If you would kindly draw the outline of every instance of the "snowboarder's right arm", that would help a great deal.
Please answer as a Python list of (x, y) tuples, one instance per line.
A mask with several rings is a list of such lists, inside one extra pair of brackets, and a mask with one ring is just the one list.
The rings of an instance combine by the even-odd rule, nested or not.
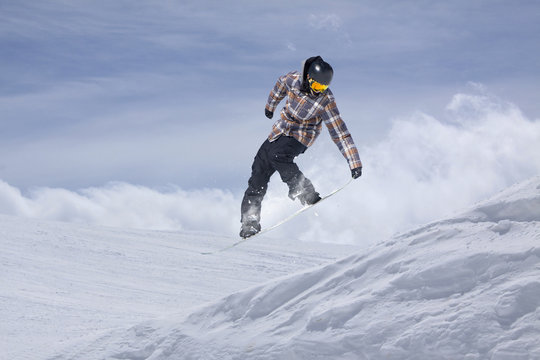
[(291, 84), (290, 83), (294, 80), (292, 75), (296, 72), (292, 72), (287, 74), (280, 77), (277, 81), (274, 87), (270, 93), (268, 97), (267, 103), (265, 107), (265, 114), (268, 118), (272, 118), (274, 112), (278, 105), (286, 96), (289, 88)]

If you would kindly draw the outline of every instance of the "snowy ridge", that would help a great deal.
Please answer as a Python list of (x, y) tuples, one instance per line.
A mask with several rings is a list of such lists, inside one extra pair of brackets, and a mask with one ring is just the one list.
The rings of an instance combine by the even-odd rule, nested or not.
[(490, 200), (477, 207), (475, 214), (480, 216), (477, 219), (487, 221), (540, 221), (540, 178), (537, 177), (521, 184), (515, 185), (497, 195)]
[(219, 301), (200, 308), (186, 317), (182, 316), (146, 322), (129, 329), (112, 332), (89, 344), (69, 349), (53, 359), (344, 359), (509, 359), (540, 359), (540, 223), (540, 176), (515, 186), (457, 217), (433, 223), (376, 245), (360, 254), (350, 256), (335, 263), (278, 279), (231, 295)]

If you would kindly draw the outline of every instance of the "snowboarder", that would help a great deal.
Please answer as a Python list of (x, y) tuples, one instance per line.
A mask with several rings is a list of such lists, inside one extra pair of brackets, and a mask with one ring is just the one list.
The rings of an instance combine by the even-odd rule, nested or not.
[(362, 175), (362, 165), (358, 151), (336, 105), (334, 97), (329, 87), (333, 76), (333, 68), (318, 55), (304, 60), (301, 73), (294, 71), (280, 77), (269, 96), (265, 108), (265, 115), (271, 120), (278, 105), (287, 95), (288, 98), (279, 118), (274, 124), (271, 132), (258, 151), (253, 161), (251, 176), (241, 204), (241, 227), (240, 236), (245, 239), (261, 231), (260, 220), (261, 204), (267, 190), (269, 179), (276, 170), (283, 181), (288, 185), (289, 191), (288, 195), (292, 200), (299, 199), (303, 205), (311, 205), (322, 199), (309, 179), (305, 177), (294, 162), (295, 157), (305, 152), (308, 147), (312, 145), (320, 133), (324, 121), (332, 139), (348, 162), (354, 180)]

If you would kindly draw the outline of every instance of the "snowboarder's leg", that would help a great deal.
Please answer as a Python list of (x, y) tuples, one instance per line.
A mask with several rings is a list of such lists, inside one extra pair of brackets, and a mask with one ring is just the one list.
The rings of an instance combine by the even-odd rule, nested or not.
[(277, 140), (273, 142), (270, 151), (270, 157), (273, 168), (277, 170), (283, 182), (287, 184), (289, 188), (289, 197), (294, 200), (298, 197), (302, 204), (313, 204), (320, 200), (319, 193), (316, 192), (313, 185), (310, 180), (305, 177), (297, 165), (294, 161), (295, 157), (304, 152), (308, 148), (292, 137), (284, 136), (280, 136)]
[(256, 156), (252, 165), (252, 171), (251, 176), (248, 182), (248, 187), (245, 192), (241, 206), (241, 221), (242, 225), (240, 233), (241, 237), (246, 238), (255, 234), (260, 231), (260, 220), (261, 204), (267, 190), (270, 178), (275, 171), (268, 157), (268, 150), (271, 145), (267, 139), (260, 148)]

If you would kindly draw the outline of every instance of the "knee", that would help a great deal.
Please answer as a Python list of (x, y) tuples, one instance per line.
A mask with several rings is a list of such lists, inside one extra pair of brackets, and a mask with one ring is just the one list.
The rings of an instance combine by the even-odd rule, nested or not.
[(277, 151), (279, 152), (274, 152), (271, 154), (270, 161), (274, 164), (284, 164), (293, 163), (296, 156), (294, 154), (282, 151)]
[(267, 184), (258, 184), (250, 182), (247, 190), (246, 191), (246, 195), (258, 197), (259, 196), (264, 196), (267, 190)]

